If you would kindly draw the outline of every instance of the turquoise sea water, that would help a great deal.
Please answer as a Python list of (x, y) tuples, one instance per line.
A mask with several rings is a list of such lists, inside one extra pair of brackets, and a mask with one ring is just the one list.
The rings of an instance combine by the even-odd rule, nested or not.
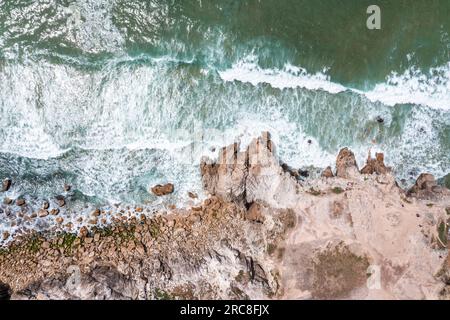
[[(198, 161), (202, 155), (215, 155), (214, 150), (239, 138), (244, 143), (264, 130), (272, 131), (282, 159), (294, 167), (333, 165), (338, 149), (347, 145), (355, 152), (361, 165), (369, 149), (385, 152), (387, 163), (393, 166), (398, 177), (408, 184), (421, 172), (428, 171), (439, 177), (450, 172), (450, 6), (448, 0), (380, 1), (350, 0), (239, 0), (169, 0), (135, 1), (124, 0), (30, 1), (0, 0), (0, 178), (11, 177), (15, 183), (7, 195), (13, 198), (20, 196), (41, 198), (59, 194), (64, 183), (72, 184), (80, 198), (99, 203), (114, 201), (133, 203), (159, 201), (147, 192), (149, 186), (166, 181), (174, 182), (177, 190), (172, 201), (185, 198), (188, 190), (200, 191)], [(381, 7), (382, 30), (366, 29), (366, 9), (372, 3)], [(383, 124), (377, 123), (377, 116), (384, 119)]]

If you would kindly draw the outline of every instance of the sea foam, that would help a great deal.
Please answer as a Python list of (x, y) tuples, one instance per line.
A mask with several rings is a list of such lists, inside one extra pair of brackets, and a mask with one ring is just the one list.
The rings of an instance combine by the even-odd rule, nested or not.
[(380, 102), (386, 105), (393, 106), (397, 104), (412, 104), (421, 105), (436, 109), (450, 110), (450, 61), (448, 64), (425, 71), (412, 67), (401, 74), (394, 72), (387, 76), (385, 82), (377, 84), (372, 90), (365, 91), (347, 87), (331, 81), (326, 68), (321, 72), (311, 74), (304, 68), (287, 64), (281, 69), (262, 68), (258, 65), (256, 57), (250, 55), (232, 65), (229, 69), (219, 71), (220, 77), (226, 82), (238, 81), (251, 84), (255, 86), (264, 83), (279, 89), (300, 87), (310, 90), (323, 90), (333, 94), (343, 92), (348, 90), (363, 95), (372, 102)]

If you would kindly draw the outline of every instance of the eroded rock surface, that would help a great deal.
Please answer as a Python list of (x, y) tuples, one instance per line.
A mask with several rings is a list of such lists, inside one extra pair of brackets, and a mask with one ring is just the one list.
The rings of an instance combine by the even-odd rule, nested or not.
[[(435, 179), (427, 175), (420, 176), (415, 186), (408, 193), (400, 189), (381, 155), (369, 159), (360, 174), (353, 154), (347, 147), (341, 150), (336, 161), (336, 177), (329, 167), (321, 178), (299, 180), (289, 167), (279, 162), (269, 133), (264, 133), (243, 150), (238, 142), (220, 150), (218, 160), (203, 158), (200, 167), (204, 189), (210, 196), (200, 204), (184, 209), (172, 208), (170, 212), (147, 216), (137, 206), (135, 218), (117, 219), (109, 227), (89, 229), (85, 226), (76, 234), (31, 234), (14, 240), (9, 247), (0, 251), (0, 281), (10, 286), (13, 299), (324, 299), (436, 299), (449, 297), (448, 225), (450, 218), (450, 197), (446, 188), (436, 188)], [(95, 218), (101, 218), (103, 213), (99, 209)]]

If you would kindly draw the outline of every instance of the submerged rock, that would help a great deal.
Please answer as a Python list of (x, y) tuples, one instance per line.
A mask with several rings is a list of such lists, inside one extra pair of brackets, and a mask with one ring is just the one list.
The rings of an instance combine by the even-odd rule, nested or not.
[(174, 191), (174, 185), (171, 183), (166, 183), (168, 184), (161, 185), (159, 184), (151, 188), (152, 193), (156, 195), (157, 196), (161, 196), (173, 193)]

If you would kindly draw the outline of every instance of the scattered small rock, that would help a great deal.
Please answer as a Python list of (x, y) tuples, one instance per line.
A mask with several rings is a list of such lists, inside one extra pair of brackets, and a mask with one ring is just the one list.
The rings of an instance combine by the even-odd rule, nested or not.
[(59, 224), (62, 224), (64, 220), (62, 217), (58, 217), (54, 220)]
[(12, 204), (13, 200), (7, 197), (5, 197), (3, 203), (4, 201), (4, 204), (8, 205)]
[(100, 216), (101, 212), (99, 209), (95, 209), (92, 213), (92, 216), (96, 217)]
[(64, 190), (65, 192), (69, 192), (71, 190), (71, 186), (67, 184), (64, 184)]
[(20, 198), (16, 200), (16, 205), (19, 206), (23, 206), (27, 203), (26, 202), (24, 199)]

